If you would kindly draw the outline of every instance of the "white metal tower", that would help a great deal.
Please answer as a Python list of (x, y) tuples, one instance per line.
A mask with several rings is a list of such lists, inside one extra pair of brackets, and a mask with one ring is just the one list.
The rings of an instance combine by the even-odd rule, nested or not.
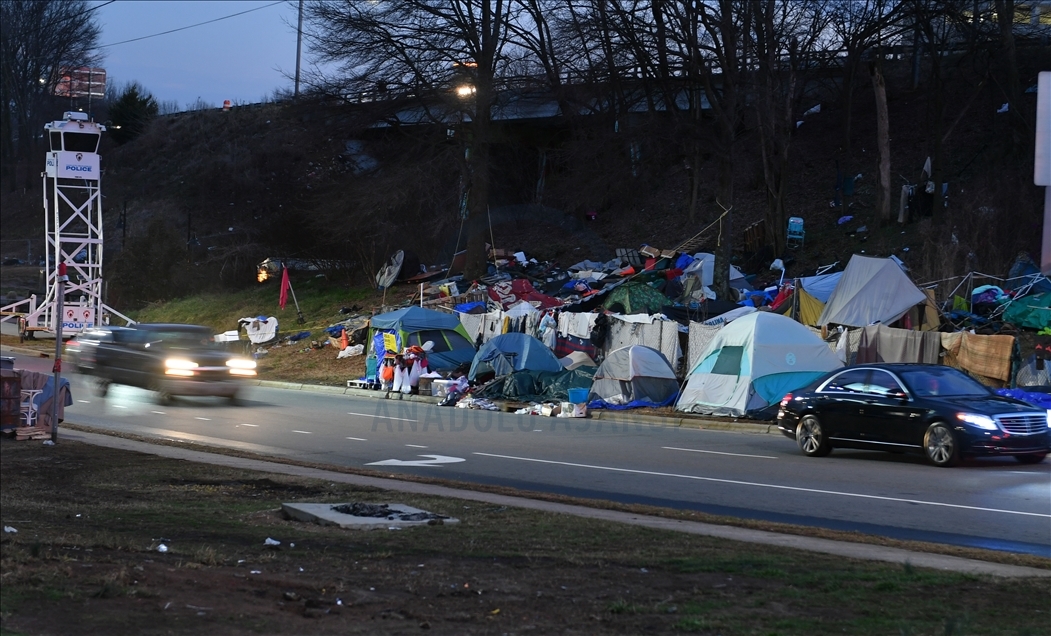
[(61, 121), (54, 121), (44, 126), (49, 144), (43, 177), (43, 198), (46, 238), (45, 250), (46, 296), (41, 304), (32, 303), (26, 317), (26, 331), (43, 331), (54, 333), (56, 329), (57, 286), (57, 263), (67, 263), (69, 280), (64, 287), (64, 304), (61, 316), (63, 331), (72, 335), (97, 324), (104, 314), (102, 266), (103, 262), (103, 233), (100, 160), (97, 149), (105, 127), (90, 120), (86, 114), (78, 112), (65, 112)]

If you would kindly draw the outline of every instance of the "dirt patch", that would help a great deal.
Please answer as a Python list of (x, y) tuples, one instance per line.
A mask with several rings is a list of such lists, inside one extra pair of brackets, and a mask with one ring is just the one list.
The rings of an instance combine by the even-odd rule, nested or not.
[[(451, 499), (397, 495), (397, 502), (460, 518), (460, 524), (391, 531), (350, 531), (287, 520), (278, 512), (281, 501), (391, 502), (391, 495), (378, 490), (203, 465), (69, 442), (51, 446), (0, 439), (0, 497), (4, 525), (19, 530), (0, 539), (0, 627), (6, 633), (209, 634), (482, 633), (666, 633), (680, 631), (706, 634), (939, 633), (955, 627), (972, 633), (1040, 631), (1047, 624), (1049, 581), (996, 580), (861, 562)], [(266, 546), (267, 537), (282, 543)]]

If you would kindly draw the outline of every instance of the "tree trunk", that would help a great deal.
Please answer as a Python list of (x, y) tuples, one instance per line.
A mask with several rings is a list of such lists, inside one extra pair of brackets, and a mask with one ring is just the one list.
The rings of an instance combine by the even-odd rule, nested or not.
[(848, 161), (851, 154), (852, 118), (854, 79), (856, 72), (856, 65), (854, 54), (849, 53), (844, 66), (843, 84), (841, 91), (842, 122), (841, 129), (841, 146), (840, 151), (847, 157)]
[(723, 144), (719, 164), (719, 193), (717, 201), (719, 215), (727, 212), (720, 222), (713, 277), (713, 283), (718, 299), (731, 300), (729, 280), (730, 264), (733, 252), (733, 227), (734, 167), (733, 148), (734, 142), (733, 121), (724, 123), (724, 129), (721, 133)]
[(490, 237), (490, 231), (488, 201), (490, 175), (489, 174), (490, 139), (489, 91), (478, 85), (475, 115), (470, 127), (472, 135), (470, 149), (467, 164), (469, 173), (468, 186), (468, 230), (466, 262), (464, 274), (464, 280), (473, 280), (487, 273), (487, 257), (485, 244)]
[(1002, 55), (1000, 66), (1004, 71), (1006, 78), (1004, 90), (1009, 104), (1008, 118), (1011, 123), (1011, 144), (1012, 150), (1017, 151), (1026, 147), (1025, 141), (1027, 133), (1030, 129), (1023, 111), (1021, 95), (1021, 88), (1013, 29), (1013, 21), (1015, 9), (1014, 0), (996, 0), (997, 16), (1000, 34)]
[(885, 83), (879, 63), (870, 64), (870, 71), (873, 84), (876, 103), (878, 164), (877, 179), (877, 216), (881, 221), (890, 221), (891, 215), (890, 151), (889, 126), (889, 118), (887, 104)]

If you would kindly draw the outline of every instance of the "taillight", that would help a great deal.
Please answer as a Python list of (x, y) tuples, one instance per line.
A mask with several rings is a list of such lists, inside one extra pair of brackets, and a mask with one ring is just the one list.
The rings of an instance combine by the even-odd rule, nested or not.
[(782, 399), (780, 403), (780, 407), (785, 408), (790, 401), (791, 401), (793, 397), (791, 393), (787, 393)]

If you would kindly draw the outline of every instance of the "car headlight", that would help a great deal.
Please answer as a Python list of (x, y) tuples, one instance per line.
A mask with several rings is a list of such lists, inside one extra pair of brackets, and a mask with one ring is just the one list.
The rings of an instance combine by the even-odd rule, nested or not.
[(1051, 409), (1047, 409), (1047, 425), (1050, 429), (1051, 427)]
[(174, 369), (189, 370), (197, 368), (198, 364), (190, 360), (179, 358), (170, 358), (165, 360), (165, 365), (166, 369)]
[(994, 419), (984, 415), (967, 413), (958, 413), (957, 418), (964, 422), (985, 430), (998, 430), (998, 426)]
[(226, 366), (237, 369), (255, 369), (257, 365), (255, 360), (243, 358), (233, 358), (226, 361)]

